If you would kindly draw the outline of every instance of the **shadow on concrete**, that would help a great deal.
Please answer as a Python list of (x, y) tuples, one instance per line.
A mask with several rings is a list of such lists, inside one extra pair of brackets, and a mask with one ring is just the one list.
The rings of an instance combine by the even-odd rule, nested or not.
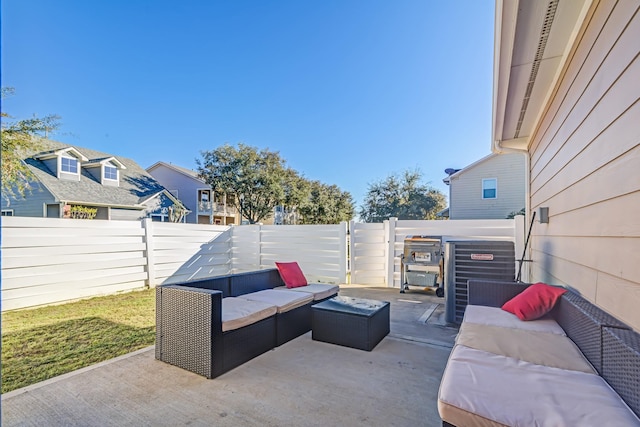
[(401, 293), (396, 289), (344, 287), (339, 291), (343, 295), (390, 301), (391, 305), (391, 332), (370, 352), (314, 341), (309, 332), (212, 380), (155, 360), (153, 347), (32, 386), (2, 395), (2, 426), (80, 425), (87, 426), (154, 425), (243, 426), (441, 426), (437, 411), (437, 394), (440, 381), (457, 329), (438, 322), (438, 310), (444, 300), (424, 293)]

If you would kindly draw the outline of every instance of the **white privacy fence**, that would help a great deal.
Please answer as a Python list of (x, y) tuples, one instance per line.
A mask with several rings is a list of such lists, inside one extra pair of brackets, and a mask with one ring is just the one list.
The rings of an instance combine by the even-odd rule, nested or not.
[(521, 254), (524, 231), (523, 220), (442, 221), (400, 221), (392, 219), (381, 224), (351, 223), (348, 231), (346, 222), (336, 225), (267, 225), (225, 226), (152, 222), (148, 219), (141, 221), (100, 221), (44, 218), (2, 217), (2, 311), (53, 303), (168, 283), (175, 283), (243, 271), (274, 267), (274, 262), (298, 261), (309, 282), (345, 283), (350, 270), (352, 283), (376, 286), (399, 286), (399, 259), (406, 235), (438, 235), (447, 240), (480, 239), (485, 240), (504, 239), (516, 241), (516, 254)]
[(26, 307), (144, 287), (148, 280), (145, 231), (140, 222), (122, 221), (102, 221), (42, 218), (2, 217), (2, 310)]
[[(273, 267), (275, 261), (297, 261), (309, 282), (335, 283), (336, 284), (345, 283), (347, 274), (347, 222), (336, 225), (292, 225), (288, 226), (276, 225), (270, 225), (254, 226), (260, 228), (260, 250), (262, 267)], [(239, 245), (235, 249), (235, 259), (242, 258), (244, 251), (243, 247)], [(244, 227), (236, 227), (234, 231), (239, 229)]]
[(400, 287), (400, 257), (403, 253), (404, 239), (408, 236), (418, 235), (439, 236), (444, 242), (452, 240), (505, 240), (514, 242), (517, 257), (521, 256), (524, 246), (524, 216), (517, 216), (515, 220), (451, 220), (447, 221), (437, 220), (433, 221), (403, 220), (391, 219), (382, 223), (364, 223), (350, 222), (351, 242), (350, 249), (351, 283)]
[[(331, 225), (252, 225), (228, 227), (218, 226), (219, 231), (213, 238), (211, 232), (207, 233), (211, 225), (199, 225), (200, 241), (207, 240), (203, 243), (198, 243), (195, 228), (192, 232), (194, 236), (193, 244), (186, 246), (184, 250), (169, 249), (169, 245), (178, 244), (179, 234), (186, 224), (165, 224), (157, 229), (168, 230), (173, 239), (159, 248), (156, 227), (156, 223), (146, 223), (153, 226), (154, 243), (152, 253), (157, 254), (167, 250), (169, 255), (164, 257), (165, 263), (161, 271), (155, 271), (153, 285), (164, 283), (176, 283), (235, 272), (255, 270), (261, 268), (274, 268), (276, 262), (298, 261), (309, 282), (344, 283), (347, 275), (347, 258), (346, 254), (347, 224)], [(156, 269), (160, 268), (159, 263), (155, 260)]]
[(409, 220), (405, 221), (390, 219), (388, 228), (391, 242), (389, 250), (389, 257), (388, 264), (389, 268), (386, 285), (400, 287), (400, 256), (403, 252), (405, 236), (420, 235), (441, 236), (443, 243), (453, 240), (501, 240), (514, 242), (516, 257), (520, 257), (524, 248), (524, 216), (517, 216), (515, 220), (460, 220), (438, 221), (417, 221)]
[(153, 222), (146, 218), (143, 222), (146, 231), (148, 260), (148, 285), (153, 286), (160, 284), (165, 281), (174, 283), (208, 277), (228, 274), (232, 269), (232, 229), (226, 226), (203, 224), (191, 224), (160, 222)]

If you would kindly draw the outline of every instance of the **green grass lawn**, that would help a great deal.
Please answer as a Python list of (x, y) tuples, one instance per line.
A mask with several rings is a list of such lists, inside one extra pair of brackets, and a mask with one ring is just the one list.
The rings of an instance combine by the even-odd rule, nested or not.
[(155, 289), (103, 296), (66, 304), (2, 313), (2, 343), (1, 392), (3, 393), (32, 384), (154, 344), (155, 336)]

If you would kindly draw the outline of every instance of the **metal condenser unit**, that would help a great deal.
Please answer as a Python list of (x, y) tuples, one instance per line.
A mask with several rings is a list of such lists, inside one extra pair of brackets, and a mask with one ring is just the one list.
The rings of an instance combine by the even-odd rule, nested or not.
[(441, 236), (407, 236), (404, 241), (404, 250), (401, 259), (401, 281), (400, 292), (403, 293), (411, 286), (422, 288), (430, 288), (435, 289), (436, 295), (440, 297), (444, 296), (443, 277), (443, 260), (442, 241)]
[(461, 323), (468, 301), (468, 288), (467, 283), (469, 279), (479, 279), (503, 281), (513, 281), (515, 277), (515, 258), (514, 243), (510, 241), (448, 241), (445, 247), (445, 287), (446, 293), (445, 320), (450, 323)]

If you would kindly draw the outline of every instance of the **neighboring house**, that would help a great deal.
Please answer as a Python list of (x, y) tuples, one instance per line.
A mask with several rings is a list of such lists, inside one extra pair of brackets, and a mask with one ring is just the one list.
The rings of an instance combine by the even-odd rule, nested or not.
[[(448, 215), (449, 219), (505, 219), (509, 214), (519, 211), (525, 207), (525, 160), (522, 154), (491, 154), (462, 169), (452, 171), (453, 173), (443, 180), (449, 187), (449, 202)], [(440, 212), (441, 216), (445, 216), (445, 212)]]
[(43, 151), (32, 153), (23, 160), (35, 177), (23, 197), (19, 195), (2, 195), (2, 216), (15, 216), (63, 218), (80, 217), (88, 211), (94, 211), (95, 219), (112, 220), (138, 220), (148, 216), (160, 221), (169, 220), (170, 214), (184, 208), (180, 202), (132, 160), (85, 148), (77, 147), (55, 141), (43, 140)]
[(299, 218), (299, 214), (295, 207), (291, 208), (286, 208), (282, 205), (278, 205), (274, 208), (274, 212), (272, 218), (268, 218), (265, 223), (271, 223), (274, 225), (294, 225), (298, 224)]
[[(640, 174), (640, 2), (607, 0), (535, 1), (516, 1), (498, 0), (496, 12), (493, 121), (493, 152), (520, 152), (526, 154), (526, 204), (528, 217), (537, 212), (530, 243), (531, 273), (525, 280), (570, 286), (597, 305), (640, 331)], [(539, 214), (548, 212), (548, 222)]]
[(172, 193), (176, 197), (182, 201), (190, 212), (185, 219), (189, 223), (226, 225), (240, 224), (240, 215), (234, 205), (234, 195), (218, 194), (214, 192), (210, 185), (200, 178), (195, 171), (160, 161), (147, 168), (147, 172)]

